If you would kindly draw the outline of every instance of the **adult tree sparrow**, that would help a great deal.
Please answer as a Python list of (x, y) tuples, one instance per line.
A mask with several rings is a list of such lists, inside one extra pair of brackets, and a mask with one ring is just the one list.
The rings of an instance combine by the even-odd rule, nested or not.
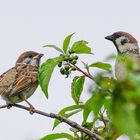
[[(126, 32), (123, 32), (119, 31), (121, 32), (116, 32), (111, 35), (105, 37), (105, 39), (109, 40), (113, 42), (117, 50), (118, 54), (118, 56), (120, 56), (124, 57), (124, 60), (123, 61), (118, 59), (116, 59), (115, 66), (115, 73), (116, 77), (118, 80), (122, 80), (126, 78), (127, 74), (126, 63), (125, 58), (127, 58), (123, 56), (127, 56), (132, 59), (134, 63), (139, 64), (140, 64), (140, 57), (138, 43), (137, 41), (133, 36)], [(138, 70), (137, 68), (136, 70)]]
[(38, 74), (40, 59), (43, 55), (36, 52), (31, 51), (27, 51), (27, 52), (22, 53), (17, 60), (16, 63), (15, 67), (12, 68), (7, 71), (0, 76), (0, 94), (4, 100), (5, 100), (8, 105), (13, 104), (24, 101), (27, 102), (30, 107), (30, 112), (33, 111), (34, 108), (33, 107), (27, 100), (34, 92), (36, 89), (38, 85)]

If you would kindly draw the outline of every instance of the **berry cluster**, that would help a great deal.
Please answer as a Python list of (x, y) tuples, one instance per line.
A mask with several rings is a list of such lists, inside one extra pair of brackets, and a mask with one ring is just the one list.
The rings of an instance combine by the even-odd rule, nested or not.
[(78, 57), (77, 55), (74, 55), (74, 51), (73, 50), (69, 50), (68, 53), (69, 54), (60, 54), (60, 57), (61, 55), (64, 59), (64, 62), (66, 62), (64, 65), (61, 61), (58, 65), (59, 68), (60, 66), (60, 72), (62, 75), (66, 75), (67, 78), (71, 72), (72, 71), (76, 71), (76, 67), (74, 65), (77, 63)]

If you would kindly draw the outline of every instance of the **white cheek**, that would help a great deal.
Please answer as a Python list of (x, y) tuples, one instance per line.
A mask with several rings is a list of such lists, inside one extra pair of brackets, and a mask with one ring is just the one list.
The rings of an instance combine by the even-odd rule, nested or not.
[(138, 44), (136, 43), (131, 44), (133, 43), (126, 43), (123, 45), (121, 44), (121, 40), (125, 39), (125, 37), (121, 37), (117, 39), (116, 38), (116, 42), (115, 40), (117, 46), (118, 46), (119, 51), (122, 53), (128, 51), (136, 50), (139, 49), (138, 46)]
[(130, 45), (126, 44), (123, 44), (125, 45), (120, 45), (119, 48), (120, 52), (126, 52), (128, 50), (128, 46)]
[(31, 60), (30, 64), (33, 66), (37, 66), (38, 68), (39, 62), (39, 61), (35, 59), (34, 59), (32, 60)]
[(121, 40), (125, 39), (125, 37), (119, 37), (121, 38), (117, 38), (115, 42), (116, 42), (116, 46), (117, 45), (120, 52), (125, 52), (127, 47), (127, 46), (126, 42), (123, 46), (121, 43)]
[(121, 41), (127, 38), (123, 36), (118, 38), (115, 40), (115, 41), (117, 45), (118, 46), (122, 46)]

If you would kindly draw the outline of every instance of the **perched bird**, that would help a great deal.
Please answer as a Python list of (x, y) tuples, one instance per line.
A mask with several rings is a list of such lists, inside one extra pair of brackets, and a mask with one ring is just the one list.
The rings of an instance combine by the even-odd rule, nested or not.
[[(124, 56), (127, 56), (132, 59), (134, 63), (138, 64), (140, 64), (140, 56), (138, 44), (137, 40), (131, 35), (129, 33), (120, 31), (121, 32), (116, 32), (111, 35), (105, 37), (105, 39), (109, 40), (113, 42), (117, 50), (118, 56), (117, 58), (120, 56), (124, 57), (124, 61), (122, 58), (121, 61), (119, 60), (121, 59), (116, 59), (115, 66), (115, 75), (118, 80), (122, 80), (126, 78), (127, 74), (126, 63), (125, 59), (126, 57)], [(140, 65), (139, 65), (139, 69), (137, 66), (136, 71), (139, 71), (140, 69)]]
[(31, 51), (27, 51), (27, 52), (22, 53), (19, 57), (16, 62), (16, 65), (4, 73), (0, 76), (0, 94), (2, 97), (6, 102), (9, 105), (24, 101), (30, 106), (30, 112), (32, 112), (34, 108), (27, 100), (34, 92), (36, 89), (38, 85), (38, 73), (40, 60), (43, 55), (39, 53)]

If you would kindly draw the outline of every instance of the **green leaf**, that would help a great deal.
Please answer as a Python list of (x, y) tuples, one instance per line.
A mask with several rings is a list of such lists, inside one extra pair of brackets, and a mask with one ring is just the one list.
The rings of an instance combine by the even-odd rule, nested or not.
[(105, 58), (106, 61), (113, 60), (117, 59), (116, 58), (116, 54), (111, 54)]
[(75, 133), (79, 132), (79, 130), (75, 128), (71, 127), (69, 130), (74, 133)]
[(94, 63), (88, 66), (90, 67), (94, 67), (98, 68), (109, 71), (111, 69), (111, 65), (106, 63), (101, 62), (98, 62)]
[(139, 134), (139, 130), (138, 125), (139, 124), (136, 118), (137, 117), (135, 113), (135, 108), (136, 108), (135, 104), (134, 104), (130, 102), (124, 101), (126, 100), (121, 100), (121, 98), (119, 98), (117, 99), (112, 102), (112, 107), (111, 105), (112, 111), (112, 116), (111, 114), (112, 120), (112, 122), (115, 127), (120, 133), (128, 135), (131, 139), (134, 139), (134, 136), (137, 134)]
[(90, 130), (92, 130), (93, 126), (93, 122), (87, 122), (83, 125), (86, 129), (87, 128)]
[(73, 80), (72, 84), (71, 85), (71, 93), (72, 97), (76, 104), (79, 104), (79, 101), (81, 94), (82, 93), (85, 80), (85, 76), (81, 76), (80, 78), (80, 76), (76, 76)]
[(50, 79), (52, 75), (53, 71), (55, 67), (58, 63), (63, 61), (63, 58), (61, 57), (57, 57), (55, 58), (49, 59), (41, 65), (41, 67), (39, 73), (39, 83), (43, 92), (44, 92), (47, 98), (48, 98), (48, 87)]
[(89, 65), (86, 63), (82, 61), (83, 64), (85, 69), (88, 71), (89, 71)]
[(73, 32), (72, 34), (68, 35), (64, 40), (63, 45), (63, 49), (64, 53), (66, 53), (69, 46), (69, 45), (71, 38), (74, 34)]
[(110, 109), (112, 100), (111, 96), (106, 96), (105, 99), (104, 107), (109, 113), (110, 111)]
[[(72, 116), (73, 115), (74, 115), (79, 112), (83, 110), (80, 110), (84, 108), (84, 106), (82, 105), (72, 105), (74, 106), (70, 106), (62, 109), (58, 114), (63, 117), (68, 118)], [(59, 120), (55, 119), (53, 127), (53, 129), (61, 123)], [(69, 112), (69, 113), (68, 114), (68, 112)]]
[(83, 40), (79, 40), (81, 41), (78, 41), (73, 44), (71, 49), (76, 53), (79, 54), (94, 54), (91, 52), (91, 48), (87, 46), (88, 42)]
[(84, 121), (83, 119), (83, 124), (85, 124), (87, 120), (90, 113), (91, 113), (91, 109), (89, 108), (87, 107), (89, 106), (85, 106), (83, 113), (83, 115)]
[(87, 101), (85, 104), (84, 113), (83, 111), (84, 115), (83, 113), (84, 118), (84, 122), (86, 122), (87, 119), (89, 114), (90, 114), (91, 110), (92, 112), (93, 110), (94, 116), (96, 119), (98, 115), (100, 110), (105, 102), (104, 96), (103, 98), (99, 93), (94, 93), (94, 95), (88, 100)]
[(63, 138), (67, 138), (69, 140), (75, 140), (72, 138), (74, 137), (69, 134), (65, 133), (56, 133), (54, 134), (50, 134), (42, 138), (41, 140), (54, 140)]
[(54, 45), (46, 45), (42, 47), (48, 47), (53, 48), (58, 51), (62, 53), (64, 52), (58, 47)]

